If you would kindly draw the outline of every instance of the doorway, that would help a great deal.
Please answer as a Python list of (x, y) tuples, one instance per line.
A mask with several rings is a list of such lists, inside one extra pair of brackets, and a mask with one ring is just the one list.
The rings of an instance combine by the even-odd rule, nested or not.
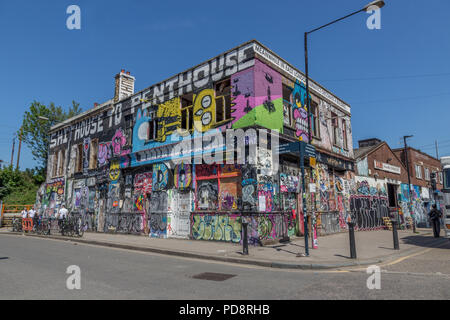
[(397, 207), (397, 196), (396, 189), (397, 191), (397, 186), (393, 184), (387, 183), (389, 208), (390, 207)]

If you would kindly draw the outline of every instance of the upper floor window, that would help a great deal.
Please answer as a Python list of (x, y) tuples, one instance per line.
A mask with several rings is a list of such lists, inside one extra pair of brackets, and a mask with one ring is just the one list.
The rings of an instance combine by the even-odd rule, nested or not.
[(288, 87), (288, 86), (283, 84), (282, 88), (283, 96), (283, 113), (284, 125), (289, 126), (293, 126), (294, 124), (293, 125), (292, 104), (291, 100), (292, 94), (292, 88)]
[(158, 136), (158, 123), (157, 112), (155, 111), (149, 111), (150, 120), (148, 121), (147, 132), (147, 140), (157, 140)]
[(64, 150), (60, 150), (59, 152), (58, 163), (58, 168), (57, 172), (58, 176), (62, 176), (64, 173), (65, 156), (65, 152)]
[(425, 180), (430, 180), (430, 173), (429, 168), (425, 168), (424, 172), (425, 170)]
[(53, 160), (52, 164), (51, 175), (52, 177), (56, 177), (57, 176), (57, 172), (59, 156), (59, 152), (56, 152), (56, 153), (52, 155)]
[(97, 168), (98, 152), (98, 139), (95, 139), (91, 140), (90, 150), (89, 169), (95, 169)]
[(231, 79), (227, 79), (218, 83), (215, 85), (216, 115), (216, 122), (219, 123), (231, 119)]
[(347, 128), (347, 124), (346, 120), (343, 120), (342, 123), (342, 128), (343, 144), (343, 148), (346, 150), (348, 150), (348, 143)]
[(311, 101), (310, 106), (311, 110), (310, 114), (311, 118), (311, 131), (313, 136), (317, 138), (320, 138), (320, 131), (319, 112), (318, 104), (313, 101)]
[(181, 128), (187, 130), (192, 130), (193, 128), (193, 93), (189, 93), (191, 94), (186, 94), (181, 97)]
[(78, 144), (77, 147), (77, 154), (76, 163), (75, 172), (81, 172), (83, 169), (83, 146), (82, 144)]
[(416, 178), (421, 179), (422, 179), (422, 169), (420, 165), (415, 165), (416, 177)]
[(333, 135), (333, 144), (337, 146), (338, 146), (339, 128), (338, 121), (338, 117), (336, 113), (331, 112), (331, 119)]
[(439, 172), (439, 183), (442, 184), (443, 182), (443, 173), (441, 172)]

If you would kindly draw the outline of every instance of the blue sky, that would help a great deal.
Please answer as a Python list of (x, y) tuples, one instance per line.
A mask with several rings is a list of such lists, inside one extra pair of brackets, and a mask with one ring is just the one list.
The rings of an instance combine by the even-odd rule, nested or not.
[[(309, 30), (361, 8), (369, 1), (360, 0), (280, 1), (146, 1), (60, 0), (24, 1), (0, 1), (0, 96), (0, 159), (10, 162), (13, 133), (20, 127), (23, 113), (34, 99), (45, 104), (53, 102), (66, 108), (76, 99), (85, 110), (112, 97), (114, 92), (114, 75), (123, 68), (136, 77), (135, 90), (140, 90), (251, 39), (257, 39), (299, 69), (304, 70), (303, 32)], [(440, 143), (440, 156), (450, 155), (450, 87), (450, 37), (448, 31), (450, 27), (450, 0), (411, 1), (401, 0), (387, 0), (381, 14), (381, 30), (369, 30), (366, 26), (367, 13), (361, 13), (311, 35), (309, 43), (310, 61), (310, 76), (351, 105), (354, 147), (360, 139), (377, 137), (388, 142), (392, 148), (399, 148), (402, 135), (414, 135), (409, 144), (435, 156), (434, 140)], [(66, 9), (71, 3), (81, 7), (81, 30), (67, 30), (66, 25)], [(36, 165), (29, 150), (24, 146), (21, 156), (21, 168), (32, 167)]]

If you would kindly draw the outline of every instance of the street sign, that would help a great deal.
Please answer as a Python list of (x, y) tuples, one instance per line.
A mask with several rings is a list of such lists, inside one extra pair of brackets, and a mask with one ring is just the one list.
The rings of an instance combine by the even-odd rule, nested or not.
[(300, 143), (299, 141), (297, 142), (292, 142), (279, 145), (278, 154), (295, 153), (299, 153), (300, 151)]

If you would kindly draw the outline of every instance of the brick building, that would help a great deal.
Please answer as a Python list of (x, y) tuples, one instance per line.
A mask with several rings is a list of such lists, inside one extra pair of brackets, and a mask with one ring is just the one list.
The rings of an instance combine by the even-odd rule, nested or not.
[(374, 186), (380, 185), (379, 192), (388, 198), (388, 206), (391, 208), (398, 207), (399, 203), (398, 194), (400, 190), (400, 185), (406, 181), (407, 183), (407, 173), (406, 168), (387, 143), (378, 139), (367, 139), (358, 142), (359, 148), (354, 150), (355, 158), (357, 165), (357, 175), (360, 180), (363, 181), (365, 177), (370, 179), (366, 182)]

